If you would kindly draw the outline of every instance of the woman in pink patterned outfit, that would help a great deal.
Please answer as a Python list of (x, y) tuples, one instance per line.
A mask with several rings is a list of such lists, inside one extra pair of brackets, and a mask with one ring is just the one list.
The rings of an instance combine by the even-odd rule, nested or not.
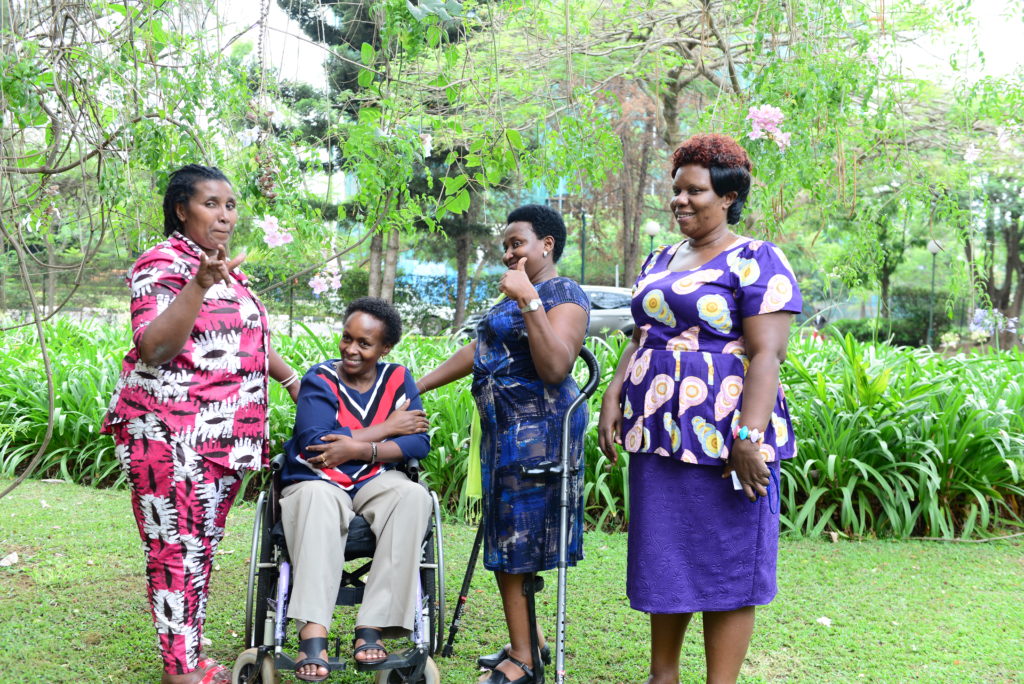
[(238, 267), (245, 255), (229, 259), (227, 247), (237, 220), (236, 198), (226, 177), (216, 168), (189, 164), (171, 175), (163, 203), (166, 240), (142, 254), (126, 277), (131, 290), (132, 346), (125, 357), (119, 381), (102, 429), (114, 437), (117, 455), (129, 479), (134, 512), (147, 560), (148, 591), (164, 667), (163, 684), (207, 684), (230, 681), (230, 670), (201, 654), (208, 585), (216, 547), (223, 535), (226, 516), (241, 483), (240, 471), (263, 468), (268, 454), (268, 376), (278, 379), (295, 400), (300, 386), (295, 372), (271, 348), (266, 311)]

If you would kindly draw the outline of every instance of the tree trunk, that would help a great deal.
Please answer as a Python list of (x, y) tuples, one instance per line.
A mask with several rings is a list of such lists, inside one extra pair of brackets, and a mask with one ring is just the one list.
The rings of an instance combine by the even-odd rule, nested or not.
[(381, 263), (383, 248), (383, 236), (378, 232), (372, 236), (370, 244), (370, 251), (368, 269), (368, 295), (372, 297), (381, 297), (382, 283)]
[(397, 269), (397, 265), (400, 247), (400, 238), (398, 229), (393, 229), (388, 233), (387, 248), (384, 257), (384, 265), (381, 286), (381, 292), (380, 297), (389, 302), (393, 302)]
[(456, 240), (456, 251), (457, 273), (456, 296), (453, 329), (457, 330), (461, 325), (465, 317), (467, 300), (468, 263), (471, 255), (471, 239), (469, 233), (465, 230)]

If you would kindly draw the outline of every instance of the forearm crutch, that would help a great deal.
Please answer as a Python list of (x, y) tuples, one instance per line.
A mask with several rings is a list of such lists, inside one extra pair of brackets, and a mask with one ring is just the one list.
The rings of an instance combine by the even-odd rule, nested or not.
[(468, 596), (470, 586), (483, 537), (484, 526), (482, 519), (477, 530), (458, 600), (454, 610), (447, 640), (440, 654), (444, 657), (451, 657), (453, 653), (453, 643), (456, 635), (461, 626), (461, 619)]
[(565, 676), (565, 635), (568, 528), (569, 486), (570, 478), (580, 468), (580, 459), (573, 468), (569, 462), (570, 425), (572, 414), (593, 395), (600, 381), (600, 367), (594, 353), (584, 345), (580, 351), (580, 356), (587, 366), (589, 375), (579, 394), (569, 407), (563, 420), (561, 449), (560, 508), (559, 543), (559, 555), (557, 567), (557, 605), (555, 671), (557, 684), (563, 684)]

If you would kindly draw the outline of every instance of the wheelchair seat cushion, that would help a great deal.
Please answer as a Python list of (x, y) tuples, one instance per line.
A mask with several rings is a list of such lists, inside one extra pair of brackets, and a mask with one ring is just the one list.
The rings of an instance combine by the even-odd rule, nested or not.
[[(345, 549), (345, 561), (361, 558), (372, 558), (376, 547), (376, 540), (369, 523), (361, 516), (357, 515), (351, 521)], [(273, 543), (287, 554), (287, 547), (282, 522), (278, 521), (274, 526), (271, 535)]]
[(349, 526), (349, 532), (345, 550), (345, 559), (349, 560), (372, 557), (375, 549), (375, 538), (368, 522), (362, 516), (357, 515), (352, 520)]

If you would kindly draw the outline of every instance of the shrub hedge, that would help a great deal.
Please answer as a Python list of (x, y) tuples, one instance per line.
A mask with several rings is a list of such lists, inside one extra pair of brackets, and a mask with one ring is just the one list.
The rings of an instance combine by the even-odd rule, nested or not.
[[(1024, 528), (1024, 387), (1024, 354), (1016, 350), (947, 358), (923, 349), (863, 343), (850, 336), (827, 340), (793, 338), (783, 377), (795, 425), (799, 454), (784, 465), (781, 492), (783, 529), (805, 536), (830, 531), (857, 536), (980, 536), (1008, 526)], [(97, 430), (112, 392), (129, 336), (127, 331), (57, 319), (46, 327), (55, 390), (54, 435), (37, 475), (102, 486), (123, 486), (112, 443)], [(0, 476), (11, 477), (22, 469), (44, 439), (48, 416), (46, 378), (38, 345), (30, 328), (7, 332), (0, 343), (0, 360), (6, 372), (0, 377)], [(466, 380), (429, 393), (423, 400), (431, 418), (432, 452), (425, 465), (428, 477), (451, 511), (464, 518), (476, 515), (475, 503), (465, 498), (466, 459), (472, 403)], [(587, 520), (591, 524), (616, 530), (628, 521), (628, 453), (612, 468), (597, 448), (596, 425), (600, 397), (624, 345), (625, 337), (587, 340), (602, 364), (602, 385), (590, 403), (590, 428), (585, 439)], [(390, 357), (421, 375), (449, 356), (461, 342), (449, 338), (407, 336)], [(275, 335), (275, 348), (298, 369), (338, 354), (334, 343), (308, 333), (294, 336)], [(293, 417), (292, 403), (276, 383), (271, 384), (271, 436), (275, 450), (287, 439)]]

